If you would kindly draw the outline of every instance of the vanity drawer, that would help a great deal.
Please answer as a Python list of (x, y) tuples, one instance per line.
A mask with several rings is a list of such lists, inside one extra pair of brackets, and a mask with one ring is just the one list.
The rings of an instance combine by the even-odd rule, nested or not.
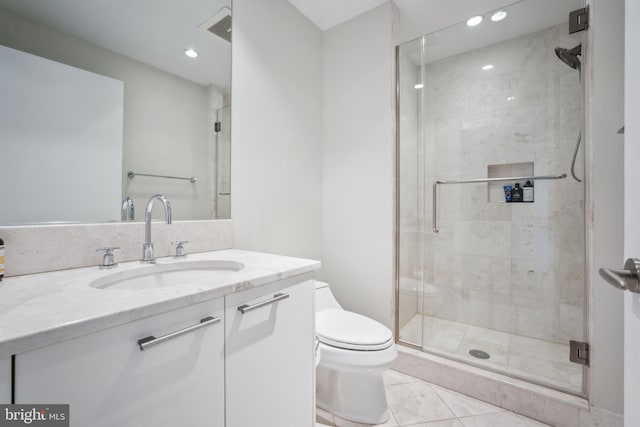
[(224, 299), (220, 298), (147, 318), (16, 355), (15, 403), (65, 403), (70, 404), (71, 426), (119, 426), (123, 427), (192, 425), (197, 426), (224, 426)]
[(0, 404), (6, 404), (11, 403), (11, 360), (10, 356), (5, 358), (0, 358)]

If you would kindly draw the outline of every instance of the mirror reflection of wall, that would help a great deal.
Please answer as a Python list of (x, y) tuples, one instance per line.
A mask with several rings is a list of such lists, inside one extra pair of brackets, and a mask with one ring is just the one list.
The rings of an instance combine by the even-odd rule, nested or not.
[[(121, 197), (114, 208), (90, 217), (76, 215), (91, 198), (91, 194), (75, 194), (79, 207), (68, 207), (52, 216), (33, 219), (25, 215), (22, 223), (45, 222), (99, 222), (120, 220), (120, 201), (129, 195), (135, 202), (135, 221), (143, 220), (145, 203), (152, 194), (162, 193), (171, 201), (175, 220), (223, 219), (229, 217), (228, 209), (217, 209), (218, 198), (224, 197), (222, 204), (229, 204), (229, 192), (228, 177), (221, 177), (217, 167), (218, 137), (214, 127), (219, 109), (230, 104), (230, 42), (206, 30), (217, 20), (230, 15), (229, 0), (196, 0), (185, 9), (176, 1), (141, 0), (134, 4), (79, 0), (65, 0), (54, 4), (35, 0), (0, 0), (0, 44), (9, 47), (124, 82), (124, 107), (122, 133), (122, 157), (106, 167), (120, 172), (122, 179), (112, 179), (105, 191), (113, 194), (112, 184)], [(196, 178), (196, 182), (142, 176), (138, 174), (146, 174)], [(10, 160), (26, 169), (32, 167), (30, 158)], [(97, 176), (77, 173), (78, 180), (95, 181)], [(186, 48), (192, 48), (200, 54), (196, 59), (185, 56)], [(81, 152), (76, 148), (68, 153), (56, 152), (62, 159)], [(16, 224), (0, 215), (0, 225)], [(2, 139), (0, 143), (3, 152), (10, 152), (2, 147), (12, 142)], [(137, 175), (132, 179), (126, 175), (133, 170)], [(12, 203), (0, 192), (4, 203)], [(0, 98), (0, 110), (6, 106)], [(81, 129), (84, 122), (79, 120), (77, 124)], [(217, 189), (223, 183), (226, 189)]]
[[(87, 221), (106, 214), (117, 216), (121, 191), (117, 184), (121, 182), (122, 135), (123, 121), (123, 82), (6, 47), (0, 45), (0, 138), (2, 150), (2, 172), (6, 179), (1, 191), (0, 216), (3, 225), (41, 222), (53, 218), (73, 218), (80, 221)], [(28, 159), (28, 162), (17, 162), (13, 159)], [(85, 198), (79, 201), (77, 194), (84, 194)]]

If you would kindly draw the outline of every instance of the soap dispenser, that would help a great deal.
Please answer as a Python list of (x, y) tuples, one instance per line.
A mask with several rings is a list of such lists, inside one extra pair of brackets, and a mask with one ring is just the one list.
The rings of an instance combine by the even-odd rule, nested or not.
[(533, 202), (534, 200), (534, 189), (532, 181), (528, 180), (527, 180), (523, 188), (523, 202)]
[(515, 183), (513, 190), (512, 188), (511, 196), (512, 202), (522, 202), (523, 200), (523, 189), (521, 188), (519, 183)]

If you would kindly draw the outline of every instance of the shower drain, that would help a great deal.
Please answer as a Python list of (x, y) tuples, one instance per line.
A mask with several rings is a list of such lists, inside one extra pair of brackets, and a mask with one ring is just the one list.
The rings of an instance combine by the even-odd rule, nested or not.
[(489, 353), (486, 352), (481, 350), (475, 349), (471, 349), (473, 350), (469, 350), (469, 354), (476, 358), (483, 359), (489, 359), (490, 357)]

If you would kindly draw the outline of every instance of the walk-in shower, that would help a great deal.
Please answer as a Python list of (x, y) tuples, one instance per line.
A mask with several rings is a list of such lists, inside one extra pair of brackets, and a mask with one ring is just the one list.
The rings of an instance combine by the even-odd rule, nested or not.
[(568, 12), (583, 6), (581, 0), (523, 0), (503, 9), (507, 18), (497, 22), (486, 19), (474, 28), (461, 23), (397, 47), (398, 110), (397, 119), (397, 334), (400, 342), (452, 359), (577, 394), (584, 394), (584, 366), (569, 361), (569, 341), (585, 341), (585, 236), (584, 177), (584, 144), (579, 143), (583, 121), (583, 87), (580, 77), (583, 33), (568, 34)]

